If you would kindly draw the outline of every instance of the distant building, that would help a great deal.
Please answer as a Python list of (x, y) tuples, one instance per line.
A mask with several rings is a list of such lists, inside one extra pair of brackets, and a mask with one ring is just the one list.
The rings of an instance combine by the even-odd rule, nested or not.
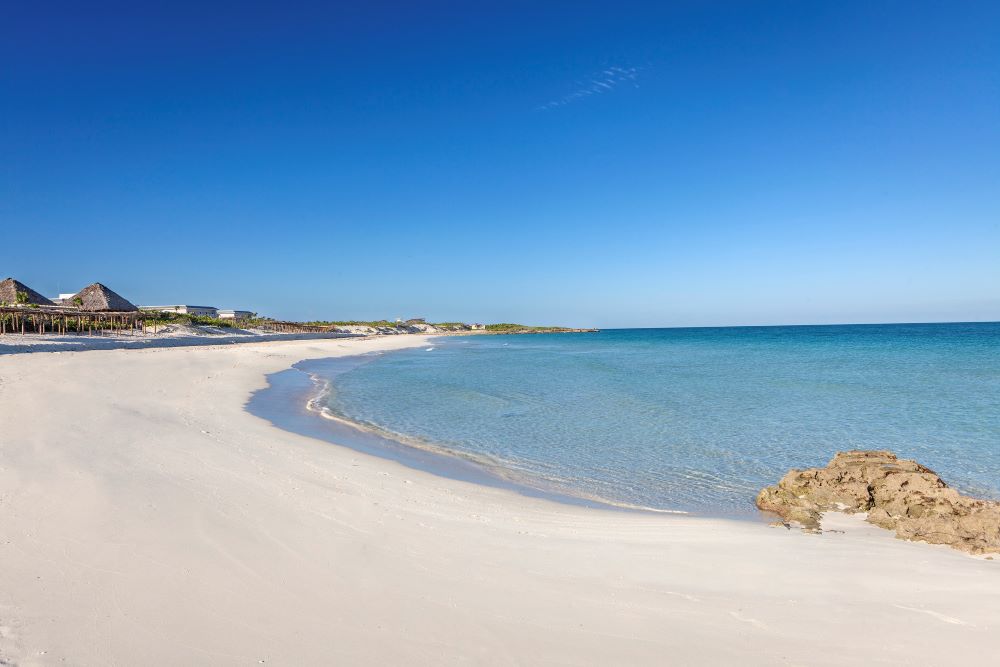
[(484, 324), (478, 323), (474, 323), (469, 325), (470, 330), (485, 330), (486, 326)]
[(249, 319), (255, 316), (254, 312), (243, 310), (235, 310), (226, 309), (222, 310), (218, 310), (218, 319)]
[(59, 305), (69, 306), (73, 305), (72, 300), (76, 293), (60, 293), (58, 296), (50, 299), (54, 304)]
[(160, 306), (141, 306), (140, 310), (155, 312), (163, 312), (208, 317), (220, 317), (220, 311), (214, 307), (189, 305), (164, 305)]

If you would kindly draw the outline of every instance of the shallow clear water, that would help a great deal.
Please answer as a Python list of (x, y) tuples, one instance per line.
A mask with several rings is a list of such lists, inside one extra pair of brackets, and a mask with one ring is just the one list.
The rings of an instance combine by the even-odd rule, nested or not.
[(753, 513), (753, 495), (791, 468), (826, 464), (836, 450), (855, 448), (890, 449), (930, 466), (963, 492), (1000, 498), (1000, 323), (980, 324), (888, 325), (610, 330), (601, 333), (441, 338), (424, 348), (386, 354), (336, 377), (328, 402), (330, 411), (408, 442), (459, 454), (500, 470), (505, 475), (537, 487), (630, 505), (728, 515)]

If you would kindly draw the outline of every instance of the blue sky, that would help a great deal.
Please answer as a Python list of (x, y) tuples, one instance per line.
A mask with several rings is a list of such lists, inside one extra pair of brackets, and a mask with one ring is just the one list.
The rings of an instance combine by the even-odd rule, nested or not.
[(7, 3), (0, 21), (0, 270), (46, 293), (72, 291), (98, 279), (136, 302), (180, 302), (252, 309), (281, 318), (427, 318), (611, 326), (649, 326), (1000, 319), (1000, 4), (993, 2), (420, 2), (294, 3), (274, 3)]

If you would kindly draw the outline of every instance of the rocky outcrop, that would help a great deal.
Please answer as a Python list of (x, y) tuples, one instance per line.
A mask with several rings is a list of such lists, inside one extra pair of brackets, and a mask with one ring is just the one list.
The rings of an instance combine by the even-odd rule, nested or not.
[(981, 500), (962, 495), (948, 486), (936, 473), (912, 460), (900, 459), (890, 451), (856, 451), (838, 452), (826, 467), (790, 471), (774, 486), (765, 487), (758, 495), (755, 503), (760, 509), (777, 513), (785, 522), (798, 524), (808, 530), (819, 531), (822, 515), (825, 511), (866, 512), (868, 522), (896, 532), (898, 538), (946, 545), (975, 554), (1000, 553), (1000, 502)]
[(360, 335), (373, 335), (379, 332), (373, 327), (361, 325), (339, 325), (331, 327), (331, 331), (338, 333), (344, 333)]
[(442, 330), (435, 326), (430, 324), (417, 322), (417, 323), (404, 325), (403, 328), (409, 333), (440, 333)]
[(424, 324), (419, 325), (403, 326), (382, 326), (376, 327), (365, 325), (340, 325), (331, 327), (331, 331), (338, 333), (345, 333), (365, 335), (386, 335), (417, 334), (421, 333), (425, 334), (438, 333), (442, 330), (432, 325)]

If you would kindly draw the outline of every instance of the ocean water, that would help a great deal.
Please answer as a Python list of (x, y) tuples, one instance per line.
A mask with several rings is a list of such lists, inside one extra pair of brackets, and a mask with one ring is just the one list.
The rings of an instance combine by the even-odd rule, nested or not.
[(824, 465), (838, 449), (889, 449), (930, 466), (960, 491), (1000, 499), (1000, 323), (604, 330), (600, 333), (436, 338), (430, 346), (381, 355), (336, 376), (325, 400), (331, 413), (407, 444), (472, 460), (503, 477), (539, 489), (622, 505), (730, 516), (754, 514), (753, 499), (760, 487), (777, 481), (789, 468)]

